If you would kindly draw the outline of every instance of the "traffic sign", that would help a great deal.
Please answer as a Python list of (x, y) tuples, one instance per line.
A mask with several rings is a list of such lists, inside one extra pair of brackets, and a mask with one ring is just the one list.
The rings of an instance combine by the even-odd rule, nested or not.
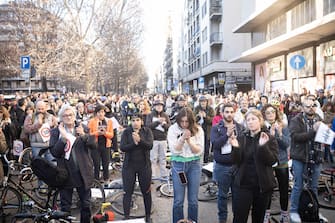
[(204, 84), (205, 80), (204, 77), (199, 77), (198, 82), (198, 88), (200, 89), (204, 89)]
[(30, 69), (30, 56), (21, 56), (20, 59), (20, 65), (21, 69)]
[(21, 76), (26, 79), (30, 78), (30, 69), (22, 69), (21, 72)]
[(299, 54), (292, 56), (290, 60), (290, 64), (293, 69), (298, 70), (302, 69), (305, 66), (306, 62), (305, 57), (301, 55), (297, 55)]

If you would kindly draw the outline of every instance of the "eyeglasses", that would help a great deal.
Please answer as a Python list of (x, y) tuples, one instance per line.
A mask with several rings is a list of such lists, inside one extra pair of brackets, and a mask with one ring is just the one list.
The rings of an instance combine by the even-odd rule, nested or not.
[(61, 116), (64, 118), (67, 117), (73, 117), (75, 115), (71, 114), (65, 114)]
[(277, 112), (274, 110), (269, 110), (265, 112), (266, 115), (273, 114)]

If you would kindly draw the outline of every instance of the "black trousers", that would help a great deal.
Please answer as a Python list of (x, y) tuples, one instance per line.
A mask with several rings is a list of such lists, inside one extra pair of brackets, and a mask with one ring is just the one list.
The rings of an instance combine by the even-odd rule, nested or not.
[[(80, 222), (83, 223), (90, 223), (91, 213), (90, 203), (91, 201), (91, 189), (85, 190), (84, 186), (81, 187), (76, 187), (80, 200)], [(73, 188), (65, 188), (60, 191), (61, 207), (61, 211), (71, 212), (72, 198), (73, 192)]]
[(146, 217), (150, 217), (152, 203), (151, 190), (151, 180), (152, 174), (151, 165), (148, 165), (148, 168), (143, 165), (136, 165), (128, 163), (127, 167), (123, 167), (122, 172), (123, 188), (125, 193), (123, 199), (123, 205), (125, 216), (126, 217), (128, 217), (130, 213), (131, 199), (133, 193), (136, 180), (136, 176), (138, 179), (142, 195), (143, 195), (145, 210)]
[[(280, 204), (281, 210), (286, 211), (288, 210), (288, 198), (289, 180), (289, 169), (287, 168), (275, 168), (275, 175), (277, 179), (278, 183), (280, 198)], [(267, 209), (270, 209), (271, 207), (271, 200), (270, 198), (269, 204)]]
[(233, 223), (247, 223), (250, 209), (252, 206), (252, 223), (259, 223), (263, 222), (265, 213), (270, 199), (271, 199), (271, 195), (272, 191), (267, 192), (263, 193), (260, 192), (260, 188), (257, 187), (253, 188), (234, 188), (234, 214)]
[(107, 148), (103, 146), (98, 145), (97, 149), (93, 150), (91, 150), (91, 156), (93, 161), (94, 169), (94, 175), (95, 179), (99, 180), (100, 174), (100, 168), (102, 162), (103, 172), (103, 178), (105, 181), (109, 179), (109, 174), (108, 165), (109, 167), (111, 153), (110, 148)]

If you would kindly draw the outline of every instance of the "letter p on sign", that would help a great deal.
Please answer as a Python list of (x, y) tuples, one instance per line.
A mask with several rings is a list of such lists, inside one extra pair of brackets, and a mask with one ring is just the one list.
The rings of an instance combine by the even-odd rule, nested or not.
[(20, 60), (21, 69), (30, 69), (30, 56), (22, 56), (21, 55)]

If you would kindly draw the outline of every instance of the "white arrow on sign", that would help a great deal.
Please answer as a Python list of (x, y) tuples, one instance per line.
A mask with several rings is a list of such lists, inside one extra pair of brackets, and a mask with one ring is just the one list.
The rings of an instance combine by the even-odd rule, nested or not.
[(296, 58), (294, 60), (295, 65), (296, 69), (299, 69), (299, 64), (302, 62), (298, 56), (296, 56)]

